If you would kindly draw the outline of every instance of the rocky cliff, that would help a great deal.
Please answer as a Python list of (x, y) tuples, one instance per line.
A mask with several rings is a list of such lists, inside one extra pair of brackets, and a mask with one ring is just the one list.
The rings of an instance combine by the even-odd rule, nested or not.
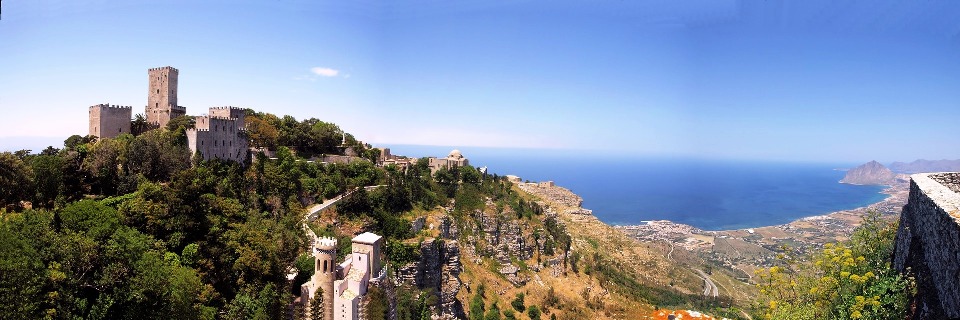
[(917, 293), (914, 303), (916, 309), (912, 319), (960, 319), (960, 193), (960, 173), (945, 173), (943, 174), (916, 174), (911, 176), (909, 199), (901, 214), (894, 250), (893, 265), (898, 271), (914, 276), (917, 284)]
[(399, 284), (408, 284), (420, 289), (434, 289), (437, 294), (440, 319), (465, 319), (466, 317), (462, 304), (457, 298), (462, 283), (459, 277), (463, 267), (460, 262), (460, 249), (457, 241), (437, 238), (422, 242), (420, 246), (420, 260), (397, 269), (395, 282)]
[(844, 183), (862, 185), (885, 185), (893, 183), (895, 180), (896, 176), (892, 171), (876, 161), (872, 161), (865, 164), (849, 170), (840, 182)]

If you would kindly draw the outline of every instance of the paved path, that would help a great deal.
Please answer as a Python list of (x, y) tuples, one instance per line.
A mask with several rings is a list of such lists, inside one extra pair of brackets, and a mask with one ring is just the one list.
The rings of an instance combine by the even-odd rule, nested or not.
[[(339, 201), (345, 198), (350, 195), (358, 189), (354, 189), (352, 190), (325, 201), (319, 204), (316, 204), (309, 208), (305, 218), (306, 218), (306, 222), (310, 222), (316, 219), (319, 213), (323, 210), (335, 204)], [(385, 186), (386, 185), (378, 185), (374, 186), (369, 186), (363, 187), (367, 191), (371, 191), (377, 188)]]
[(704, 291), (703, 295), (717, 297), (718, 295), (718, 288), (712, 281), (707, 274), (701, 270), (697, 269), (696, 270), (704, 280)]

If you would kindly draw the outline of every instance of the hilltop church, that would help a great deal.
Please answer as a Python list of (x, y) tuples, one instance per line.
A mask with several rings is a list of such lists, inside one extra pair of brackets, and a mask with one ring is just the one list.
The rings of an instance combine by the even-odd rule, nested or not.
[[(217, 159), (233, 161), (242, 163), (246, 160), (248, 153), (248, 142), (245, 135), (244, 119), (245, 113), (243, 109), (231, 107), (212, 107), (207, 115), (196, 116), (194, 128), (187, 129), (188, 146), (193, 154), (201, 156), (204, 160)], [(173, 119), (186, 115), (186, 108), (178, 105), (177, 96), (179, 69), (167, 66), (148, 69), (148, 99), (145, 111), (146, 121), (154, 128), (164, 127)], [(128, 106), (120, 106), (105, 104), (100, 104), (89, 107), (89, 134), (102, 138), (113, 138), (125, 133), (131, 133), (132, 108)]]

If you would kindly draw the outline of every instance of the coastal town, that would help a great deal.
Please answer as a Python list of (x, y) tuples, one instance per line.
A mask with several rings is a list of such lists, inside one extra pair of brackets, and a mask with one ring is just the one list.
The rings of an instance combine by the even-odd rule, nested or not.
[[(819, 249), (826, 243), (845, 240), (860, 223), (863, 217), (870, 212), (877, 212), (885, 219), (893, 219), (898, 216), (901, 208), (906, 204), (909, 191), (908, 184), (902, 179), (887, 186), (882, 192), (888, 196), (883, 200), (864, 207), (834, 212), (828, 214), (801, 218), (785, 224), (730, 230), (704, 230), (688, 225), (667, 220), (654, 220), (636, 225), (615, 225), (614, 228), (643, 243), (666, 243), (664, 254), (669, 256), (676, 247), (696, 254), (702, 259), (740, 274), (742, 280), (748, 280), (757, 268), (773, 266), (779, 254), (786, 253), (801, 255)], [(573, 220), (584, 220), (577, 215), (592, 215), (592, 211), (581, 207), (583, 202), (582, 198), (571, 191), (550, 181), (536, 182), (522, 182), (518, 176), (508, 176), (509, 180), (517, 184), (520, 189), (549, 201), (540, 203), (550, 212), (568, 214)], [(549, 203), (560, 204), (557, 208), (550, 207)]]

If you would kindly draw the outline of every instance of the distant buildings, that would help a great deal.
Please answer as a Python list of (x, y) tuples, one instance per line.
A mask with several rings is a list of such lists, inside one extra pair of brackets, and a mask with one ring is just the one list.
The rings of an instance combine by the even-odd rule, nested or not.
[[(187, 130), (188, 147), (195, 156), (199, 155), (203, 160), (218, 159), (244, 163), (248, 154), (248, 141), (244, 133), (245, 129), (244, 123), (245, 111), (239, 108), (227, 107), (215, 107), (209, 109), (209, 115), (195, 117), (195, 127)], [(149, 125), (155, 128), (164, 127), (173, 119), (186, 115), (186, 108), (177, 105), (178, 69), (167, 66), (148, 69), (148, 100), (145, 110), (145, 118)], [(99, 104), (89, 107), (89, 134), (103, 138), (114, 138), (123, 133), (131, 133), (131, 124), (132, 108), (128, 106), (114, 106), (106, 104)]]
[(429, 162), (429, 166), (431, 170), (431, 173), (434, 173), (442, 168), (448, 169), (448, 170), (469, 165), (469, 160), (462, 155), (460, 151), (455, 149), (450, 152), (446, 158), (436, 158), (432, 157), (428, 158)]
[(308, 316), (318, 308), (310, 305), (316, 296), (322, 292), (323, 298), (323, 319), (359, 319), (359, 302), (366, 293), (370, 282), (382, 280), (385, 275), (382, 257), (383, 251), (383, 237), (366, 231), (352, 239), (352, 253), (339, 265), (335, 264), (337, 240), (332, 238), (316, 238), (313, 244), (313, 254), (315, 258), (315, 272), (311, 279), (301, 286), (301, 296), (299, 300), (303, 303)]

